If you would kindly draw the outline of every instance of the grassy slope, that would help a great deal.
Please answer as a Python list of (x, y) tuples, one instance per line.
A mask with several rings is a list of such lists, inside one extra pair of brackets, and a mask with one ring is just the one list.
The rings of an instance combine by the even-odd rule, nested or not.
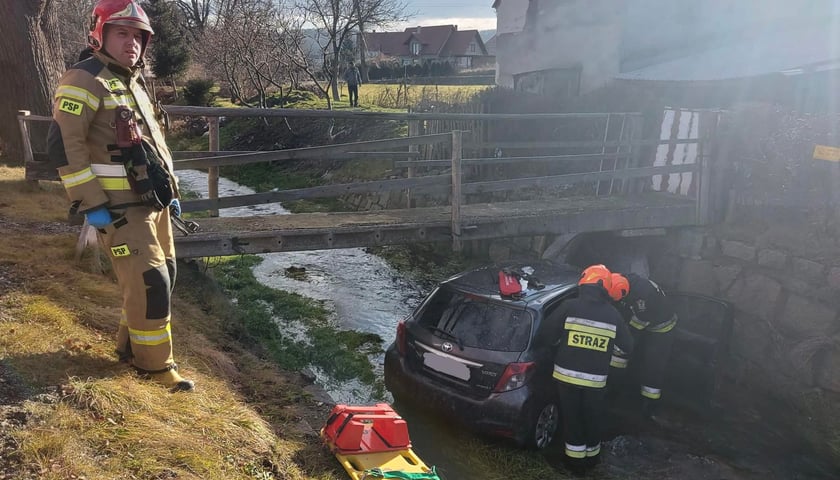
[(288, 374), (243, 349), (227, 332), (230, 307), (198, 271), (183, 267), (173, 306), (176, 357), (185, 375), (196, 380), (199, 389), (193, 394), (169, 394), (162, 388), (139, 378), (127, 367), (114, 361), (112, 335), (119, 316), (119, 293), (112, 277), (94, 270), (91, 256), (77, 264), (73, 257), (76, 233), (63, 227), (67, 204), (61, 185), (44, 183), (34, 191), (22, 179), (23, 169), (0, 167), (0, 229), (5, 239), (0, 245), (0, 269), (5, 280), (0, 286), (0, 361), (21, 383), (27, 394), (23, 406), (30, 415), (23, 429), (14, 432), (20, 472), (34, 471), (40, 479), (82, 478), (93, 479), (138, 478), (250, 479), (259, 478), (324, 479), (344, 477), (301, 420), (308, 419), (316, 429), (325, 416), (324, 407), (304, 391), (305, 382), (296, 374)]

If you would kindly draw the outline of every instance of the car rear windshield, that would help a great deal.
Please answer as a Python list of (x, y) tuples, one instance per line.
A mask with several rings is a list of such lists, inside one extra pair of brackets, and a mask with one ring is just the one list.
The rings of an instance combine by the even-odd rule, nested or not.
[(532, 322), (530, 313), (526, 310), (488, 301), (461, 293), (439, 288), (422, 307), (418, 320), (419, 324), (466, 347), (498, 351), (521, 352), (527, 347), (530, 338)]

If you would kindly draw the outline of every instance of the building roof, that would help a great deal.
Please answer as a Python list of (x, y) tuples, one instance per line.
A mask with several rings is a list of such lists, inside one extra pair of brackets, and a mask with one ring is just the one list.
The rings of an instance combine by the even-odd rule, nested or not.
[(406, 28), (403, 32), (377, 32), (365, 33), (365, 39), (367, 50), (389, 56), (411, 56), (410, 44), (412, 39), (419, 41), (422, 46), (420, 55), (447, 56), (463, 55), (467, 53), (469, 44), (474, 41), (479, 45), (482, 54), (486, 55), (486, 48), (477, 30), (467, 30), (459, 31), (455, 25), (440, 25), (436, 26), (422, 26)]
[(771, 29), (682, 57), (619, 74), (616, 79), (658, 81), (713, 81), (754, 77), (777, 73), (795, 73), (810, 68), (834, 68), (840, 64), (840, 16), (832, 16), (823, 21), (797, 25), (779, 29)]

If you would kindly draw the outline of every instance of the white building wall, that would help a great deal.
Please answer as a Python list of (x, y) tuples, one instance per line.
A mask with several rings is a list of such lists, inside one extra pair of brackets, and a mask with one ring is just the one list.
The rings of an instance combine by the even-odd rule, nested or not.
[(521, 32), (524, 26), (529, 0), (503, 0), (497, 5), (496, 12), (497, 18), (496, 35)]
[[(524, 2), (524, 12), (517, 10), (516, 15), (524, 13), (525, 19), (522, 31), (499, 34), (497, 41), (497, 84), (509, 87), (514, 87), (514, 76), (524, 73), (557, 68), (580, 68), (580, 94), (601, 87), (618, 73), (621, 32), (621, 3), (614, 0), (541, 0), (530, 6), (539, 5), (538, 10), (528, 13), (528, 2)], [(503, 16), (503, 10), (499, 8), (496, 18), (500, 24), (512, 25)], [(509, 0), (503, 0), (499, 6), (504, 7)]]

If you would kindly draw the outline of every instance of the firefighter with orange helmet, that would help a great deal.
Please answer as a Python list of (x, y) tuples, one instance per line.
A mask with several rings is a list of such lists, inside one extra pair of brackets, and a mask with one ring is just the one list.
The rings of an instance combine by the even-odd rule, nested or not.
[(175, 254), (170, 213), (179, 214), (178, 190), (170, 153), (159, 125), (159, 114), (149, 97), (142, 77), (143, 57), (154, 33), (147, 15), (134, 0), (100, 0), (93, 9), (89, 38), (90, 56), (64, 72), (56, 91), (52, 122), (48, 138), (48, 149), (51, 159), (59, 165), (58, 171), (74, 210), (85, 215), (88, 224), (96, 228), (99, 243), (108, 254), (122, 293), (122, 316), (117, 335), (116, 351), (120, 359), (174, 391), (192, 390), (194, 383), (179, 376), (173, 357), (170, 320), (171, 294), (176, 278)]
[(603, 265), (593, 265), (584, 269), (578, 284), (578, 297), (567, 301), (552, 316), (552, 322), (558, 330), (553, 376), (557, 385), (563, 418), (566, 463), (574, 471), (582, 471), (596, 464), (599, 457), (603, 418), (605, 414), (604, 398), (613, 346), (618, 346), (622, 351), (631, 352), (633, 345), (629, 330), (618, 311), (612, 305), (608, 292), (611, 286), (611, 272)]
[[(609, 293), (617, 307), (638, 337), (639, 372), (643, 405), (643, 415), (654, 418), (657, 411), (673, 341), (672, 332), (678, 321), (676, 311), (665, 293), (654, 281), (633, 273), (623, 275), (614, 273), (612, 279), (613, 285)], [(614, 355), (611, 366), (622, 368), (626, 365), (626, 356)]]
[[(629, 283), (626, 277), (618, 273), (613, 272), (611, 275), (611, 285), (608, 291), (609, 296), (613, 302), (613, 305), (625, 319), (630, 319), (631, 313), (628, 306), (621, 301), (629, 291)], [(629, 362), (629, 353), (624, 351), (615, 346), (609, 366), (622, 369), (626, 368)]]

